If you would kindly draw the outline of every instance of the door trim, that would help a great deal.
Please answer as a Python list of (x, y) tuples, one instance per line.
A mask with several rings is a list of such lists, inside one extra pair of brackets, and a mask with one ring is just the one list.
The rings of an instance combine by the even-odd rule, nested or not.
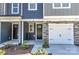
[(12, 40), (14, 40), (13, 37), (13, 25), (16, 24), (18, 25), (18, 40), (19, 38), (19, 24), (17, 23), (12, 23), (12, 35), (11, 36)]
[(36, 28), (35, 29), (36, 34), (35, 32), (36, 36), (35, 38), (36, 38), (35, 40), (41, 41), (37, 39), (37, 28), (37, 24), (42, 24), (42, 41), (43, 39), (43, 23), (39, 22), (41, 23), (37, 22), (39, 23), (35, 23)]

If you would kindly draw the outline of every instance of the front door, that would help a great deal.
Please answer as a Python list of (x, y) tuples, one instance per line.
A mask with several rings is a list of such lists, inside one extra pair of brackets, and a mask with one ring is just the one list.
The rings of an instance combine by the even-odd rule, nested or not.
[(13, 24), (12, 27), (12, 39), (18, 39), (18, 24)]
[(37, 40), (42, 40), (42, 24), (37, 24)]

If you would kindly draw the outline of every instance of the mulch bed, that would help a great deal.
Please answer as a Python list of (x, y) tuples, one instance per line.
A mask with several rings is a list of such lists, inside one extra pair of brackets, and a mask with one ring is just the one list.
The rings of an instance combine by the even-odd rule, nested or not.
[(33, 47), (33, 45), (29, 45), (29, 48), (27, 49), (22, 49), (20, 46), (20, 45), (16, 46), (12, 46), (7, 49), (5, 48), (1, 48), (6, 51), (6, 54), (4, 55), (19, 55), (24, 54), (31, 53), (31, 51)]

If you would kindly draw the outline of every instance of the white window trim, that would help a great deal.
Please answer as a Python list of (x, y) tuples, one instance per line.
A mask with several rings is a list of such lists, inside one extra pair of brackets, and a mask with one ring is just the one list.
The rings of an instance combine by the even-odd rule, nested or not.
[[(18, 14), (19, 13), (19, 4), (18, 2), (18, 7), (13, 7), (13, 3), (12, 2), (11, 9), (11, 13), (14, 14)], [(13, 8), (17, 8), (18, 10), (17, 12), (13, 12)]]
[(30, 9), (30, 3), (28, 3), (28, 9), (29, 11), (33, 11), (37, 10), (37, 3), (35, 3), (35, 9)]
[(21, 3), (21, 15), (22, 17), (23, 9), (23, 3)]
[(4, 16), (5, 14), (6, 9), (5, 11), (5, 7), (6, 8), (5, 4), (6, 6), (6, 3), (4, 3)]
[(62, 7), (62, 3), (60, 3), (61, 5), (61, 7), (55, 7), (53, 2), (52, 7), (54, 9), (66, 9), (71, 8), (71, 3), (67, 3), (69, 4), (69, 7)]
[[(29, 23), (29, 32), (34, 32), (34, 23)], [(32, 25), (32, 31), (30, 31), (30, 25)]]

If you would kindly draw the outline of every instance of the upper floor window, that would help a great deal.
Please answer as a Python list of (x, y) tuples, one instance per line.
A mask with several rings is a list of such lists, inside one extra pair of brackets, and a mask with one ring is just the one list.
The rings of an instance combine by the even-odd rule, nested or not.
[(19, 4), (17, 3), (12, 3), (12, 11), (11, 9), (12, 14), (18, 14), (19, 12)]
[(53, 3), (52, 6), (53, 4), (53, 9), (62, 9), (67, 8), (71, 8), (71, 4), (69, 3)]
[(29, 3), (28, 6), (28, 10), (32, 11), (37, 10), (37, 4), (35, 3)]

